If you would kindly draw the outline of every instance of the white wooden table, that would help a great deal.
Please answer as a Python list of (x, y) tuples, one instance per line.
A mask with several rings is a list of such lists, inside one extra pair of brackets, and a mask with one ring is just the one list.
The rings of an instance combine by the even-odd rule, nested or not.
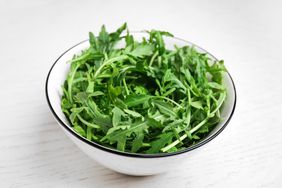
[[(0, 187), (100, 187), (137, 187), (237, 187), (282, 187), (282, 5), (281, 1), (222, 1), (160, 1), (111, 1), (39, 0), (21, 1), (0, 0)], [(86, 38), (88, 31), (98, 31), (101, 25), (105, 23), (110, 31), (121, 25), (126, 20), (132, 30), (156, 28), (169, 31), (180, 37), (191, 41), (201, 46), (219, 58), (225, 60), (226, 65), (233, 77), (237, 88), (238, 100), (234, 116), (227, 128), (218, 137), (208, 144), (182, 166), (175, 171), (156, 176), (144, 177), (129, 177), (116, 173), (101, 166), (82, 153), (62, 132), (50, 113), (45, 99), (44, 88), (46, 75), (53, 62), (65, 49)]]

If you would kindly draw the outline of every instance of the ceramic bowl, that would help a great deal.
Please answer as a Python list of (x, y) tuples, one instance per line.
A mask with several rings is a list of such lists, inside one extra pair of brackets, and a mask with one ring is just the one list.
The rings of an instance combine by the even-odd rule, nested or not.
[[(52, 113), (59, 125), (70, 139), (85, 153), (99, 163), (104, 166), (115, 171), (125, 174), (138, 176), (151, 175), (169, 171), (181, 164), (191, 156), (197, 154), (196, 150), (200, 150), (200, 148), (219, 135), (226, 126), (230, 120), (234, 111), (236, 102), (236, 90), (232, 79), (228, 71), (224, 75), (224, 83), (227, 89), (227, 98), (222, 108), (221, 114), (223, 119), (210, 133), (206, 138), (194, 145), (181, 151), (170, 153), (148, 154), (142, 154), (123, 152), (103, 146), (99, 144), (90, 141), (76, 133), (71, 127), (70, 124), (63, 113), (60, 105), (62, 93), (61, 87), (66, 78), (67, 73), (70, 67), (70, 63), (65, 63), (72, 58), (74, 54), (79, 54), (81, 51), (89, 46), (88, 39), (77, 44), (66, 51), (57, 59), (51, 68), (47, 77), (46, 84), (46, 93), (47, 101)], [(216, 58), (203, 49), (192, 43), (178, 38), (165, 37), (164, 40), (168, 49), (172, 49), (175, 44), (180, 47), (186, 45), (193, 46), (200, 52), (207, 53), (211, 59), (216, 59)], [(144, 37), (147, 37), (147, 33), (143, 32), (135, 32), (133, 34), (135, 38), (140, 40)], [(205, 152), (204, 147), (200, 152)]]

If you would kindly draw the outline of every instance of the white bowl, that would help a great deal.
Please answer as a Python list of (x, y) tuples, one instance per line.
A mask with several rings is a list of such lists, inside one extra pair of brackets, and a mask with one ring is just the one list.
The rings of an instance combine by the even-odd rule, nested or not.
[[(236, 93), (233, 81), (229, 73), (228, 72), (224, 74), (224, 83), (227, 88), (227, 98), (222, 108), (221, 114), (223, 119), (213, 130), (207, 137), (198, 143), (184, 150), (172, 153), (148, 154), (143, 154), (123, 152), (103, 146), (99, 144), (90, 141), (76, 133), (71, 127), (70, 124), (63, 113), (60, 105), (62, 93), (61, 87), (65, 81), (67, 73), (70, 67), (70, 63), (65, 63), (72, 58), (74, 54), (78, 54), (89, 46), (88, 40), (85, 40), (72, 47), (62, 54), (55, 62), (51, 68), (47, 77), (46, 84), (46, 95), (49, 106), (55, 118), (60, 126), (71, 140), (84, 152), (100, 164), (113, 170), (124, 174), (141, 176), (146, 175), (152, 175), (168, 171), (181, 164), (185, 160), (189, 160), (189, 157), (195, 153), (195, 149), (207, 143), (217, 136), (225, 127), (230, 120), (234, 111), (236, 103)], [(196, 45), (178, 38), (164, 37), (167, 49), (172, 49), (176, 43), (179, 47), (186, 45), (193, 46), (200, 52), (207, 53), (212, 59), (216, 59), (215, 57)], [(137, 40), (148, 35), (144, 32), (134, 32), (133, 35)]]

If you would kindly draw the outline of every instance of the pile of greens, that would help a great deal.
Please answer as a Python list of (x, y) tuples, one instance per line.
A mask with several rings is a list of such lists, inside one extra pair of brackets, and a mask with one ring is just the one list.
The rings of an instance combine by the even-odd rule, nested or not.
[[(220, 109), (226, 98), (226, 89), (222, 82), (223, 74), (226, 70), (222, 61), (215, 61), (210, 59), (207, 54), (199, 53), (192, 46), (176, 47), (172, 50), (166, 49), (163, 37), (174, 37), (168, 32), (154, 30), (148, 31), (148, 38), (138, 41), (128, 32), (127, 25), (124, 24), (114, 32), (108, 33), (103, 25), (98, 36), (94, 36), (90, 31), (89, 36), (90, 47), (74, 57), (70, 61), (71, 65), (65, 82), (63, 86), (63, 94), (61, 102), (62, 110), (70, 122), (73, 129), (79, 134), (89, 140), (104, 146), (128, 152), (151, 154), (165, 152), (173, 152), (184, 149), (198, 142), (208, 134), (220, 120)], [(117, 44), (125, 44), (120, 49)]]

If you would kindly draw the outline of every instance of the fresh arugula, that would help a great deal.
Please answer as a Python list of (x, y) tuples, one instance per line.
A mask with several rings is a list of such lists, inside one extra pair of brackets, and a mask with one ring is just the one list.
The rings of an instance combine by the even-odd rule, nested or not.
[[(164, 152), (174, 152), (188, 147), (198, 142), (207, 136), (217, 123), (221, 121), (220, 110), (226, 98), (226, 89), (222, 82), (222, 75), (226, 71), (223, 61), (212, 60), (205, 54), (199, 52), (192, 46), (176, 47), (172, 50), (166, 48), (164, 37), (173, 37), (171, 33), (155, 30), (147, 31), (149, 38), (138, 41), (129, 33), (126, 23), (110, 34), (103, 25), (97, 37), (90, 31), (89, 36), (90, 47), (74, 57), (70, 62), (71, 66), (64, 84), (61, 105), (62, 110), (70, 122), (73, 129), (80, 135), (93, 142), (122, 151), (149, 154)], [(126, 44), (122, 49), (115, 46), (120, 43)]]

